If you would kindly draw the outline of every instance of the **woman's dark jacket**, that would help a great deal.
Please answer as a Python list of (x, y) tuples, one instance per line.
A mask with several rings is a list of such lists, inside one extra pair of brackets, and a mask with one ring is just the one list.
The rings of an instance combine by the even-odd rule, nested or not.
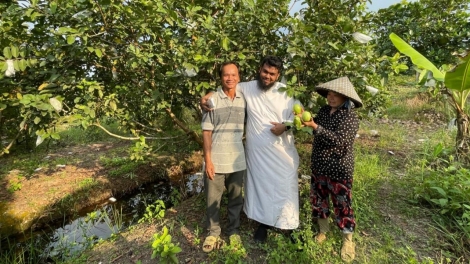
[(313, 121), (319, 126), (314, 132), (314, 136), (311, 160), (311, 168), (313, 173), (326, 176), (333, 180), (347, 180), (352, 179), (354, 170), (354, 152), (353, 145), (359, 126), (359, 121), (354, 109), (341, 108), (330, 115), (331, 106), (327, 105), (320, 109)]

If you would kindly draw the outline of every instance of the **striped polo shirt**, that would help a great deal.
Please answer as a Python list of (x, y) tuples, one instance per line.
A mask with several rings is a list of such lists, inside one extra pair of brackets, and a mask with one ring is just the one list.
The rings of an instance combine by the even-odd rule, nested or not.
[(223, 92), (222, 88), (218, 88), (216, 92), (211, 97), (215, 106), (213, 111), (204, 112), (201, 125), (203, 130), (212, 130), (211, 160), (212, 160), (216, 173), (230, 173), (247, 169), (246, 168), (245, 153), (242, 138), (244, 130), (245, 114), (246, 103), (242, 92), (237, 92), (233, 101)]

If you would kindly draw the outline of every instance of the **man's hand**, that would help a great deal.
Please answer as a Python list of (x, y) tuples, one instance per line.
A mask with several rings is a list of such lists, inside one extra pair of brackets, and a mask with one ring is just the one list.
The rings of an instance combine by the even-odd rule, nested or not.
[(285, 132), (286, 126), (284, 124), (275, 122), (270, 122), (273, 126), (270, 130), (271, 132), (277, 136), (278, 136)]
[(207, 102), (214, 92), (212, 91), (208, 93), (200, 99), (200, 106), (203, 111), (208, 112), (213, 110), (208, 106)]
[(206, 176), (207, 176), (209, 180), (213, 180), (215, 175), (215, 172), (214, 167), (212, 162), (206, 162), (205, 169)]

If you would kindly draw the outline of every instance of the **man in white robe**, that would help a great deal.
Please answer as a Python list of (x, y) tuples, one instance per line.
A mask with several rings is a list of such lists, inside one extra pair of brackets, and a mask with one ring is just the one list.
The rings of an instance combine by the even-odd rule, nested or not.
[[(297, 169), (299, 164), (299, 157), (295, 147), (293, 134), (282, 122), (292, 122), (294, 116), (292, 111), (295, 100), (279, 89), (286, 86), (278, 81), (283, 66), (282, 62), (278, 57), (268, 56), (261, 61), (258, 80), (239, 83), (237, 90), (243, 93), (247, 104), (246, 149), (247, 173), (245, 183), (244, 211), (248, 217), (260, 223), (253, 239), (259, 242), (266, 242), (268, 228), (273, 227), (289, 230), (297, 228), (299, 224), (299, 202)], [(205, 103), (205, 96), (201, 102)]]

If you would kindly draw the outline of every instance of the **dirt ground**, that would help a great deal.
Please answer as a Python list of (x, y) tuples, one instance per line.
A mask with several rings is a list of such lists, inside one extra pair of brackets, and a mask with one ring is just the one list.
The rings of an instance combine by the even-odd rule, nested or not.
[[(4, 236), (16, 233), (20, 233), (31, 228), (36, 229), (49, 222), (62, 217), (64, 213), (71, 214), (87, 207), (97, 205), (107, 201), (111, 197), (119, 197), (131, 192), (143, 184), (167, 177), (176, 182), (180, 181), (182, 176), (193, 173), (201, 167), (202, 158), (199, 152), (191, 154), (182, 154), (176, 157), (157, 157), (151, 162), (140, 165), (132, 178), (110, 176), (108, 172), (109, 168), (104, 167), (100, 162), (100, 157), (107, 156), (109, 152), (122, 147), (124, 143), (111, 143), (107, 142), (81, 146), (76, 146), (52, 150), (50, 153), (44, 154), (39, 158), (47, 160), (47, 164), (55, 164), (59, 161), (64, 162), (63, 166), (52, 165), (47, 168), (37, 168), (31, 176), (25, 177), (22, 170), (12, 170), (0, 181), (0, 210), (2, 214), (0, 221), (0, 234)], [(12, 184), (20, 184), (22, 188), (13, 192), (10, 191)], [(3, 159), (0, 163), (13, 162), (8, 159)], [(128, 155), (125, 151), (121, 155)]]
[[(171, 229), (172, 242), (178, 243), (183, 251), (177, 255), (181, 263), (224, 263), (225, 259), (219, 259), (215, 253), (207, 254), (202, 252), (202, 243), (205, 235), (202, 228), (204, 224), (204, 205), (202, 197), (192, 197), (179, 205), (169, 210), (164, 221), (147, 225), (141, 225), (131, 231), (122, 233), (111, 243), (105, 243), (96, 246), (86, 253), (86, 263), (158, 263), (156, 259), (151, 259), (152, 251), (150, 243), (154, 234), (161, 232), (163, 225)], [(427, 243), (433, 233), (427, 233), (426, 229), (420, 228), (423, 224), (427, 226), (431, 224), (429, 219), (424, 217), (418, 222), (412, 220), (401, 214), (398, 209), (394, 208), (393, 201), (388, 197), (392, 191), (388, 189), (387, 184), (381, 187), (380, 193), (383, 198), (380, 202), (382, 210), (378, 213), (382, 215), (384, 221), (402, 230), (405, 235), (401, 236), (399, 232), (394, 239), (412, 245), (419, 258), (430, 257), (436, 259), (429, 251)], [(243, 258), (243, 263), (266, 263), (266, 249), (253, 241), (252, 236), (257, 224), (248, 218), (242, 213), (241, 224), (244, 228), (241, 235), (245, 248), (250, 248), (250, 253)], [(371, 135), (369, 131), (361, 131), (358, 140), (360, 144), (371, 149), (378, 149), (379, 136)], [(404, 149), (393, 153), (399, 163), (407, 159), (409, 151)], [(410, 131), (423, 128), (422, 124), (414, 122), (400, 122), (401, 125), (408, 127)], [(363, 229), (358, 236), (368, 237), (381, 235)], [(410, 133), (408, 140), (412, 142), (418, 142), (420, 135), (415, 133)], [(425, 130), (435, 129), (443, 124), (435, 124), (423, 127)], [(270, 234), (285, 236), (282, 232), (274, 230)], [(403, 175), (404, 171), (396, 171), (396, 177)], [(411, 237), (415, 241), (405, 241)], [(222, 237), (226, 243), (229, 238)], [(221, 219), (223, 224), (227, 219)], [(382, 151), (386, 153), (387, 149)]]
[[(111, 197), (118, 197), (132, 191), (143, 183), (155, 181), (162, 177), (168, 177), (176, 182), (181, 181), (181, 176), (196, 172), (201, 167), (202, 155), (198, 152), (191, 155), (182, 155), (178, 157), (160, 157), (153, 162), (141, 165), (133, 179), (121, 178), (117, 180), (109, 175), (107, 170), (99, 161), (99, 157), (122, 146), (118, 143), (102, 143), (55, 150), (43, 158), (48, 159), (52, 164), (55, 159), (75, 159), (80, 161), (64, 167), (44, 168), (35, 172), (31, 178), (21, 180), (22, 188), (12, 193), (8, 191), (10, 184), (16, 180), (21, 171), (12, 171), (1, 181), (0, 196), (0, 210), (3, 214), (0, 221), (0, 230), (4, 235), (13, 232), (20, 232), (31, 227), (36, 228), (62, 215), (65, 210), (69, 212), (105, 201)], [(182, 263), (197, 263), (212, 262), (216, 256), (202, 252), (201, 247), (204, 237), (204, 205), (201, 197), (197, 196), (184, 201), (180, 205), (167, 210), (165, 220), (151, 224), (134, 226), (131, 231), (118, 234), (111, 243), (104, 243), (97, 245), (84, 255), (87, 263), (156, 263), (156, 259), (151, 259), (152, 252), (149, 242), (154, 234), (160, 232), (163, 226), (167, 226), (172, 231), (174, 243), (178, 243), (182, 250), (178, 257)], [(265, 263), (263, 257), (266, 253), (261, 246), (254, 243), (251, 238), (256, 224), (242, 215), (242, 240), (245, 246), (250, 248), (250, 254), (244, 259), (248, 263)], [(384, 205), (387, 211), (381, 212), (388, 221), (392, 221), (408, 232), (414, 232), (419, 245), (425, 238), (417, 226), (403, 218), (390, 205)], [(364, 131), (358, 139), (365, 146), (376, 147), (377, 138), (370, 135), (368, 131)], [(91, 188), (84, 188), (80, 183), (85, 182), (92, 178), (96, 184)], [(406, 151), (394, 153), (398, 159), (406, 160)], [(411, 130), (421, 125), (411, 122), (406, 124)], [(417, 140), (416, 135), (410, 134), (410, 141)], [(284, 235), (277, 231), (271, 231), (280, 235)], [(385, 188), (383, 194), (388, 195)], [(221, 237), (227, 242), (227, 237)], [(433, 125), (427, 129), (434, 129)]]

